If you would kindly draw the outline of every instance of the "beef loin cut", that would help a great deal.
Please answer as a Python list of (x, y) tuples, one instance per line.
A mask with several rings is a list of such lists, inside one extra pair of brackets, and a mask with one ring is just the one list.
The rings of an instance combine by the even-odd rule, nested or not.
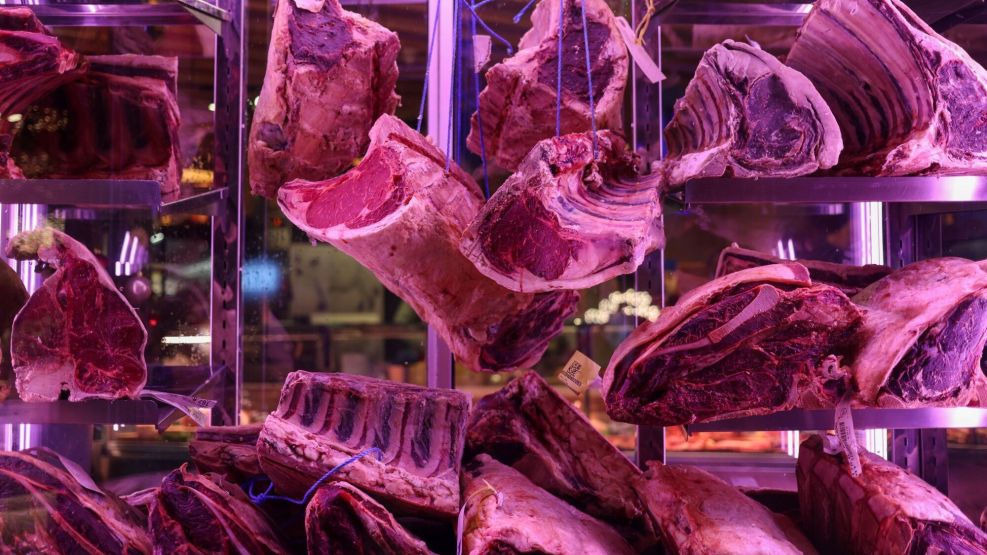
[(470, 555), (492, 555), (510, 553), (537, 553), (547, 555), (616, 555), (638, 553), (615, 531), (607, 525), (567, 504), (544, 490), (516, 470), (500, 463), (486, 455), (480, 455), (464, 466), (462, 478), (464, 497), (463, 553)]
[(655, 322), (647, 322), (635, 329), (617, 349), (603, 377), (603, 393), (608, 415), (617, 421), (664, 426), (768, 413), (798, 407), (810, 408), (832, 406), (846, 390), (849, 372), (842, 366), (854, 354), (861, 313), (838, 288), (812, 284), (807, 268), (794, 262), (746, 269), (714, 280), (689, 292), (673, 307), (663, 311)]
[(987, 173), (987, 71), (958, 46), (936, 33), (903, 3), (896, 0), (823, 0), (814, 3), (786, 59), (787, 63), (807, 76), (830, 105), (842, 130), (845, 149), (839, 166), (844, 172), (883, 175)]
[(658, 544), (658, 533), (645, 504), (638, 494), (643, 477), (641, 471), (594, 428), (585, 416), (577, 410), (536, 373), (527, 372), (497, 392), (481, 399), (470, 416), (466, 439), (466, 460), (483, 453), (515, 469), (544, 489), (584, 512), (609, 523), (641, 551)]
[(717, 477), (696, 467), (681, 465), (670, 466), (651, 462), (646, 474), (647, 480), (642, 489), (642, 496), (647, 500), (651, 511), (663, 531), (668, 553), (733, 555), (762, 554), (813, 554), (817, 551), (794, 523), (786, 517), (776, 514)]
[(728, 40), (713, 47), (705, 53), (683, 96), (676, 101), (673, 117), (664, 130), (669, 152), (662, 165), (667, 186), (678, 187), (691, 179), (707, 177), (791, 177), (809, 174), (836, 165), (842, 146), (840, 131), (832, 112), (813, 85), (805, 76), (781, 63), (777, 58), (755, 46)]
[(464, 393), (452, 390), (434, 389), (353, 375), (315, 373), (295, 371), (286, 378), (277, 410), (266, 419), (259, 438), (258, 447), (261, 467), (281, 493), (299, 497), (329, 470), (352, 456), (372, 447), (380, 448), (382, 459), (367, 455), (341, 469), (333, 478), (351, 483), (379, 499), (393, 511), (443, 517), (453, 517), (460, 507), (458, 477), (471, 398)]
[(479, 109), (472, 116), (467, 145), (472, 152), (481, 154), (480, 132), (482, 127), (483, 150), (488, 158), (504, 169), (514, 171), (538, 142), (556, 135), (556, 118), (560, 7), (561, 5), (563, 55), (562, 70), (561, 134), (579, 133), (591, 130), (590, 97), (586, 69), (586, 53), (581, 6), (585, 6), (595, 113), (596, 129), (611, 129), (619, 132), (622, 128), (622, 106), (628, 71), (628, 53), (617, 28), (614, 15), (605, 0), (540, 0), (531, 15), (532, 27), (521, 39), (518, 53), (486, 71), (487, 84), (479, 98)]
[(199, 471), (219, 474), (232, 481), (239, 483), (262, 474), (259, 464), (256, 447), (262, 424), (251, 424), (239, 426), (221, 426), (198, 428), (193, 440), (189, 442), (189, 451), (190, 457)]
[(536, 292), (558, 289), (584, 289), (636, 270), (647, 254), (663, 246), (664, 240), (657, 183), (637, 177), (636, 160), (619, 137), (605, 131), (597, 134), (599, 155), (594, 158), (594, 141), (591, 133), (572, 134), (541, 141), (533, 148), (519, 168), (496, 192), (467, 230), (460, 248), (483, 274), (510, 290)]
[(49, 401), (65, 398), (75, 401), (91, 398), (135, 398), (146, 384), (147, 370), (143, 354), (148, 335), (138, 315), (115, 285), (103, 266), (85, 246), (61, 231), (46, 227), (17, 234), (8, 243), (6, 256), (20, 260), (37, 260), (55, 270), (32, 295), (14, 319), (11, 336), (11, 351), (17, 391), (23, 401)]
[[(851, 297), (866, 287), (891, 273), (892, 269), (883, 265), (870, 264), (859, 266), (812, 260), (800, 259), (796, 261), (807, 268), (813, 282), (836, 287)], [(735, 243), (721, 252), (716, 269), (715, 278), (748, 268), (786, 262), (784, 260), (763, 252), (742, 248)]]
[(343, 9), (339, 0), (278, 0), (276, 8), (264, 82), (252, 122), (248, 153), (252, 192), (275, 199), (279, 186), (293, 179), (327, 179), (350, 167), (364, 152), (368, 143), (368, 131), (380, 114), (393, 114), (399, 102), (395, 89), (398, 76), (397, 57), (400, 47), (398, 36), (377, 23)]
[(14, 387), (12, 361), (10, 346), (11, 334), (14, 318), (27, 302), (29, 295), (17, 272), (7, 264), (0, 264), (0, 401), (7, 399)]
[(335, 482), (318, 489), (306, 508), (305, 524), (307, 540), (307, 552), (312, 555), (428, 555), (432, 553), (422, 541), (412, 535), (381, 505), (357, 488), (344, 482)]
[(484, 201), (477, 183), (453, 163), (447, 172), (443, 153), (396, 117), (384, 115), (373, 126), (368, 153), (356, 168), (337, 178), (322, 182), (293, 181), (280, 189), (278, 202), (286, 216), (312, 238), (328, 242), (366, 266), (387, 288), (411, 305), (422, 319), (434, 326), (459, 360), (473, 370), (494, 371), (528, 367), (541, 359), (550, 339), (559, 333), (565, 320), (575, 309), (579, 294), (569, 291), (536, 294), (511, 292), (481, 274), (458, 249), (464, 230), (476, 217)]
[(862, 473), (856, 477), (851, 476), (849, 465), (842, 455), (830, 455), (824, 449), (826, 440), (816, 434), (803, 442), (800, 448), (796, 471), (800, 509), (805, 529), (816, 545), (825, 546), (827, 553), (854, 555), (915, 554), (947, 553), (951, 555), (981, 555), (987, 551), (987, 535), (973, 524), (948, 498), (924, 481), (896, 465), (868, 452), (862, 452), (860, 458)]

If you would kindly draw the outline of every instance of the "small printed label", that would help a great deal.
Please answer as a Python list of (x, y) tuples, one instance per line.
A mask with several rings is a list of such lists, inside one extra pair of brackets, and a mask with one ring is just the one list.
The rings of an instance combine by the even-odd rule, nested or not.
[(640, 70), (651, 83), (658, 83), (666, 78), (659, 67), (641, 45), (637, 43), (637, 38), (634, 31), (624, 17), (616, 17), (618, 29), (629, 53)]
[(489, 61), (491, 56), (492, 43), (491, 36), (479, 34), (473, 37), (473, 49), (474, 69), (475, 73), (480, 73)]
[(145, 389), (141, 392), (141, 396), (150, 398), (174, 407), (192, 419), (199, 427), (206, 427), (210, 425), (212, 408), (216, 405), (216, 401), (189, 396)]
[(858, 477), (862, 472), (862, 468), (859, 455), (857, 437), (855, 433), (850, 405), (850, 394), (845, 394), (838, 404), (835, 411), (835, 432), (850, 467), (850, 472), (853, 477)]
[(601, 367), (581, 352), (576, 351), (569, 360), (558, 375), (559, 379), (567, 386), (577, 394), (585, 392), (593, 381), (598, 375)]

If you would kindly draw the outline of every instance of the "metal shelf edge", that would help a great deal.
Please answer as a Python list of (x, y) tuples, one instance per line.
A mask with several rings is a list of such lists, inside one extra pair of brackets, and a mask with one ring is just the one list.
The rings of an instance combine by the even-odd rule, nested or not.
[(11, 400), (0, 403), (0, 423), (9, 424), (17, 423), (34, 424), (157, 424), (160, 406), (152, 400), (108, 400), (92, 399), (78, 402), (63, 401), (43, 402), (26, 402), (18, 400)]
[[(891, 428), (908, 429), (964, 428), (987, 427), (987, 408), (967, 407), (945, 408), (930, 408), (898, 409), (858, 409), (851, 411), (855, 429)], [(834, 409), (811, 410), (795, 409), (771, 414), (687, 425), (688, 432), (733, 431), (825, 430), (834, 428)]]
[(781, 204), (822, 204), (868, 202), (886, 202), (897, 203), (930, 202), (954, 203), (963, 202), (987, 202), (987, 176), (921, 176), (917, 177), (811, 177), (750, 179), (724, 178), (695, 180), (686, 184), (683, 198), (687, 204), (717, 204), (758, 203)]

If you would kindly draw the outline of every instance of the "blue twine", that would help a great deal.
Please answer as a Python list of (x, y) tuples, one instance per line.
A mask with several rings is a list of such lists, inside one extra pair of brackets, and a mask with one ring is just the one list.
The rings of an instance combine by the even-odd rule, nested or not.
[(457, 123), (456, 128), (458, 131), (458, 121), (454, 109), (457, 103), (453, 101), (455, 95), (461, 106), (461, 89), (458, 85), (460, 80), (461, 66), (458, 62), (458, 58), (460, 54), (460, 29), (461, 25), (460, 16), (460, 2), (456, 2), (453, 7), (453, 15), (452, 20), (454, 25), (453, 42), (454, 49), (452, 58), (453, 64), (453, 77), (450, 83), (449, 110), (449, 116), (445, 170), (446, 172), (450, 171), (452, 158), (454, 119)]
[(588, 37), (588, 31), (585, 7), (585, 0), (581, 0), (582, 22), (584, 39), (585, 57), (589, 95), (590, 116), (592, 129), (593, 151), (594, 160), (598, 157), (598, 146), (597, 131), (595, 119), (595, 115), (594, 94), (591, 71), (590, 48)]
[[(472, 5), (466, 0), (461, 0), (465, 6), (469, 9), (472, 15), (488, 33), (495, 39), (505, 45), (508, 55), (513, 54), (513, 46), (509, 41), (498, 34), (489, 27), (482, 18), (479, 17), (475, 10), (479, 5)], [(473, 25), (473, 36), (476, 37), (475, 28), (475, 22)], [(481, 5), (486, 2), (482, 2), (479, 4)]]
[[(485, 149), (482, 120), (482, 114), (480, 110), (480, 102), (479, 98), (480, 94), (479, 82), (480, 76), (480, 72), (474, 65), (474, 74), (473, 78), (475, 99), (478, 123), (477, 127), (480, 146), (480, 154), (482, 165), (484, 184), (484, 190), (485, 198), (489, 199), (490, 195), (489, 181)], [(479, 18), (471, 6), (470, 9), (472, 14), (471, 23), (471, 28), (472, 40), (474, 44), (477, 36), (477, 28), (476, 23)]]
[(436, 10), (433, 24), (432, 35), (429, 41), (429, 45), (427, 53), (426, 68), (424, 75), (424, 81), (419, 111), (417, 119), (416, 131), (420, 133), (428, 90), (429, 78), (431, 64), (432, 54), (434, 50), (434, 44), (438, 31), (439, 17), (441, 13), (441, 0), (436, 0)]
[(513, 22), (516, 24), (520, 22), (521, 18), (523, 17), (525, 13), (537, 0), (529, 0), (529, 2), (523, 7), (521, 11), (516, 14), (513, 18)]
[(270, 483), (265, 491), (261, 493), (254, 493), (254, 487), (259, 477), (255, 477), (248, 481), (248, 495), (252, 502), (259, 504), (269, 500), (278, 500), (287, 502), (298, 505), (306, 505), (317, 490), (327, 480), (341, 469), (371, 453), (375, 453), (377, 457), (378, 461), (382, 460), (383, 454), (379, 448), (371, 447), (351, 457), (337, 465), (327, 472), (312, 485), (301, 499), (296, 499), (271, 494), (274, 484)]
[(472, 4), (472, 9), (477, 9), (495, 0), (482, 0), (482, 1)]
[(561, 117), (562, 95), (562, 72), (563, 50), (563, 33), (564, 11), (564, 0), (559, 0), (559, 16), (558, 37), (557, 60), (557, 91), (556, 114), (556, 136), (561, 135)]

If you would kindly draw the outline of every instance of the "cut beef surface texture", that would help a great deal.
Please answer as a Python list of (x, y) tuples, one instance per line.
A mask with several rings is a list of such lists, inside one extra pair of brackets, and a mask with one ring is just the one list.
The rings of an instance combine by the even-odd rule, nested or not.
[(584, 289), (637, 269), (646, 255), (665, 245), (657, 181), (637, 177), (636, 160), (619, 137), (605, 131), (597, 135), (598, 156), (594, 156), (594, 139), (591, 133), (572, 134), (540, 141), (532, 150), (516, 172), (500, 187), (467, 230), (460, 248), (482, 273), (506, 288), (516, 291), (540, 292), (556, 289)]
[(262, 424), (251, 424), (239, 426), (217, 426), (197, 429), (193, 440), (189, 441), (189, 455), (199, 471), (219, 474), (232, 481), (240, 483), (262, 474), (259, 464), (256, 447)]
[(266, 419), (257, 444), (261, 467), (282, 493), (299, 497), (329, 470), (352, 456), (372, 447), (382, 450), (381, 460), (371, 453), (342, 468), (334, 477), (352, 484), (379, 499), (393, 511), (446, 518), (454, 517), (459, 508), (459, 473), (470, 400), (466, 394), (452, 390), (434, 389), (346, 374), (327, 374), (298, 371), (288, 375), (277, 410)]
[(147, 333), (138, 315), (117, 288), (103, 266), (85, 246), (61, 231), (46, 227), (18, 234), (8, 243), (6, 256), (20, 260), (37, 260), (55, 270), (31, 296), (13, 321), (11, 351), (18, 395), (25, 401), (49, 401), (65, 398), (75, 401), (91, 398), (135, 398), (146, 384), (147, 371), (144, 355)]
[(477, 183), (453, 163), (447, 172), (445, 156), (428, 141), (397, 118), (385, 115), (373, 126), (368, 153), (356, 168), (337, 178), (322, 182), (294, 181), (281, 188), (278, 201), (285, 215), (312, 238), (330, 243), (368, 268), (387, 288), (408, 303), (423, 320), (434, 326), (461, 363), (476, 371), (495, 371), (529, 367), (539, 361), (551, 338), (560, 332), (564, 322), (575, 310), (579, 293), (568, 291), (534, 294), (513, 292), (482, 275), (458, 249), (463, 233), (479, 212), (484, 200)]
[(786, 59), (789, 65), (805, 74), (815, 85), (832, 109), (842, 131), (845, 149), (838, 168), (845, 173), (879, 175), (987, 173), (987, 72), (961, 48), (935, 32), (903, 3), (893, 0), (824, 0), (814, 3)]
[(854, 478), (850, 473), (849, 465), (841, 454), (833, 455), (824, 452), (824, 438), (816, 435), (803, 442), (800, 448), (796, 472), (800, 505), (804, 526), (810, 537), (825, 553), (855, 555), (881, 555), (943, 553), (954, 555), (981, 555), (987, 551), (987, 535), (973, 524), (948, 498), (924, 481), (896, 465), (868, 452), (861, 453), (862, 474)]
[(370, 127), (381, 114), (393, 114), (400, 100), (394, 92), (398, 76), (397, 57), (400, 47), (398, 36), (377, 23), (342, 8), (339, 0), (279, 0), (276, 8), (264, 82), (250, 132), (248, 157), (252, 192), (273, 199), (281, 185), (293, 179), (327, 179), (350, 167), (367, 149)]
[(662, 165), (667, 187), (679, 187), (691, 179), (707, 177), (792, 177), (807, 174), (836, 165), (842, 146), (840, 130), (830, 108), (805, 76), (781, 63), (777, 58), (755, 46), (728, 40), (713, 47), (705, 53), (683, 96), (676, 101), (673, 118), (664, 130), (669, 152)]
[(664, 310), (656, 321), (641, 325), (618, 347), (603, 377), (603, 389), (607, 412), (615, 420), (639, 424), (668, 426), (740, 416), (764, 414), (796, 407), (811, 408), (832, 406), (848, 388), (848, 370), (843, 366), (855, 352), (861, 313), (840, 290), (829, 286), (812, 284), (806, 267), (791, 263), (752, 268), (721, 277), (689, 292), (672, 308)]
[[(556, 136), (556, 121), (559, 21), (560, 2), (556, 0), (540, 0), (531, 15), (532, 28), (522, 37), (517, 54), (490, 68), (485, 75), (487, 84), (479, 98), (479, 111), (473, 114), (467, 146), (474, 154), (484, 152), (487, 158), (506, 170), (514, 171), (538, 141)], [(562, 69), (561, 134), (579, 133), (591, 130), (591, 125), (582, 6), (585, 5), (594, 102), (597, 129), (622, 130), (622, 106), (628, 71), (628, 55), (618, 31), (613, 13), (604, 0), (563, 0), (562, 5)]]

